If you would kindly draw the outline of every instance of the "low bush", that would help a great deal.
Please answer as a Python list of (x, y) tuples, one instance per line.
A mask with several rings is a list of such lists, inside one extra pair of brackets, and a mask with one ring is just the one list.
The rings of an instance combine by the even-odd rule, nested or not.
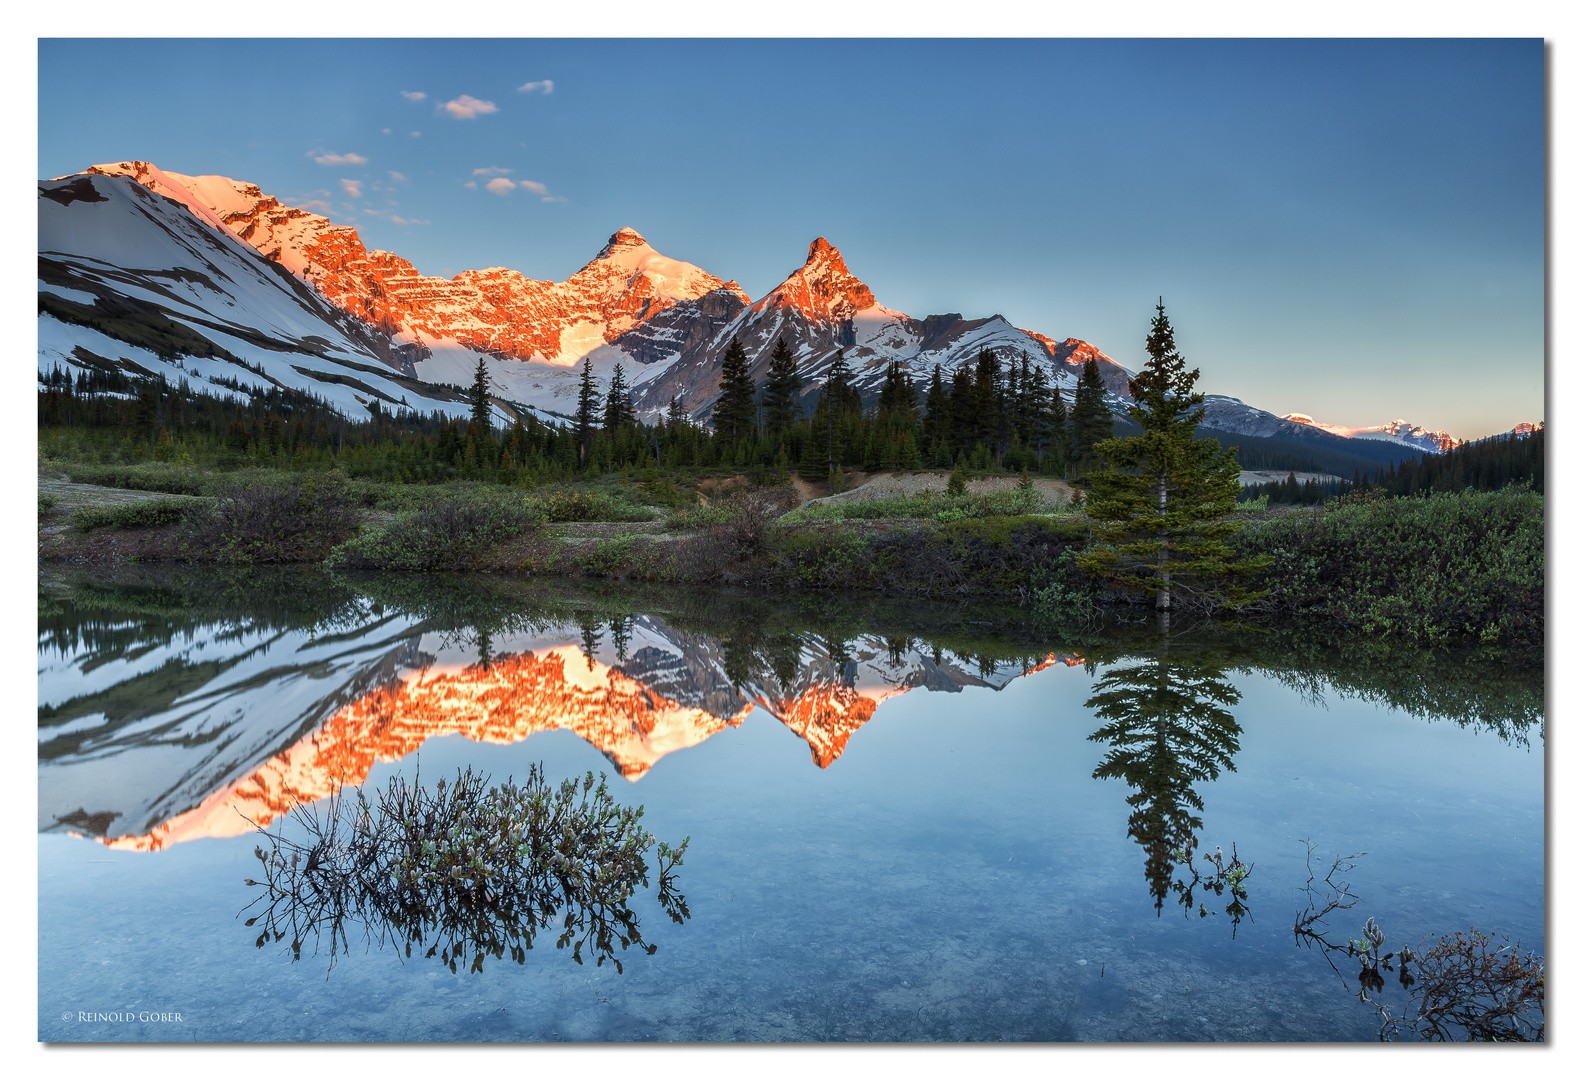
[(1018, 516), (1035, 513), (1059, 512), (1064, 508), (1047, 503), (1036, 489), (1013, 488), (979, 495), (952, 496), (927, 493), (918, 496), (864, 500), (846, 499), (808, 504), (787, 515), (786, 523), (820, 521), (900, 519), (932, 519), (943, 522), (1002, 515)]
[(637, 522), (653, 520), (655, 515), (652, 510), (607, 492), (578, 490), (559, 490), (546, 493), (536, 499), (548, 521), (555, 522)]
[(1374, 491), (1359, 491), (1315, 508), (1248, 523), (1233, 539), (1238, 557), (1273, 555), (1272, 563), (1251, 584), (1271, 591), (1266, 602), (1278, 612), (1322, 616), (1354, 630), (1439, 644), (1468, 639), (1489, 643), (1542, 645), (1544, 629), (1544, 506), (1542, 496), (1520, 486), (1493, 492), (1438, 493), (1395, 499)]
[(45, 515), (57, 505), (58, 499), (54, 496), (41, 493), (38, 496), (38, 513), (41, 517)]
[(69, 523), (72, 528), (82, 532), (100, 528), (128, 529), (157, 527), (183, 523), (192, 513), (207, 509), (204, 502), (188, 499), (165, 498), (161, 499), (142, 499), (135, 502), (81, 507), (71, 512)]
[(307, 476), (266, 484), (229, 484), (221, 488), (212, 502), (186, 516), (180, 542), (187, 557), (222, 563), (255, 564), (322, 560), (335, 546), (356, 532), (359, 518), (343, 483), (328, 478)]
[(133, 490), (141, 490), (172, 494), (197, 495), (211, 494), (212, 483), (208, 477), (190, 468), (153, 462), (133, 465), (123, 464), (99, 464), (83, 462), (69, 462), (61, 466), (72, 482)]
[(519, 495), (453, 496), (399, 517), (339, 546), (330, 557), (331, 565), (347, 569), (413, 570), (468, 570), (480, 568), (495, 547), (537, 529), (546, 519), (542, 506)]

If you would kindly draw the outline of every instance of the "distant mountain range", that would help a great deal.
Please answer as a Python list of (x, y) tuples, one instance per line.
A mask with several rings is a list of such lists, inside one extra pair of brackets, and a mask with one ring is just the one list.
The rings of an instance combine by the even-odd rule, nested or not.
[[(349, 417), (363, 416), (371, 405), (463, 415), (469, 406), (453, 388), (470, 383), (478, 358), (485, 358), (504, 420), (527, 410), (555, 419), (573, 412), (580, 364), (586, 357), (600, 377), (627, 365), (639, 416), (657, 417), (675, 397), (690, 416), (706, 422), (719, 392), (722, 353), (734, 339), (745, 346), (756, 382), (764, 381), (773, 344), (783, 338), (797, 357), (808, 401), (815, 395), (837, 352), (843, 352), (865, 399), (875, 396), (889, 363), (899, 362), (920, 381), (938, 364), (946, 375), (986, 351), (1043, 365), (1050, 383), (1070, 393), (1086, 360), (1096, 360), (1116, 416), (1124, 418), (1131, 372), (1088, 342), (1017, 328), (999, 314), (970, 320), (955, 312), (917, 318), (882, 305), (824, 237), (812, 241), (803, 265), (756, 302), (732, 281), (658, 253), (635, 229), (620, 228), (589, 262), (564, 282), (538, 281), (499, 266), (447, 278), (427, 277), (394, 253), (366, 249), (355, 229), (280, 202), (252, 184), (217, 176), (186, 176), (128, 160), (39, 184), (39, 370), (112, 366), (139, 373), (246, 388), (287, 387), (314, 392)], [(1321, 424), (1302, 414), (1275, 415), (1232, 398), (1210, 396), (1204, 433), (1277, 440), (1340, 458), (1381, 462), (1449, 448), (1457, 440), (1401, 421), (1362, 429)]]

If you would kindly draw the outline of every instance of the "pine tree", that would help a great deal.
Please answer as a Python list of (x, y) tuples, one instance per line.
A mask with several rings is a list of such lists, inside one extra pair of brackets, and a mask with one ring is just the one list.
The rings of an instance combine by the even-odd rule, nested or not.
[(923, 420), (922, 435), (923, 444), (931, 448), (935, 445), (936, 440), (947, 439), (950, 433), (949, 396), (942, 379), (939, 365), (935, 363), (925, 401), (925, 415)]
[(625, 376), (623, 366), (618, 362), (612, 375), (604, 407), (604, 430), (613, 438), (617, 430), (635, 422), (635, 413), (631, 403), (630, 392)]
[(1234, 563), (1226, 539), (1238, 527), (1228, 519), (1239, 491), (1239, 469), (1234, 448), (1222, 449), (1217, 440), (1197, 440), (1194, 433), (1204, 414), (1204, 394), (1192, 392), (1200, 371), (1187, 369), (1175, 346), (1172, 329), (1161, 300), (1146, 343), (1149, 362), (1128, 387), (1135, 403), (1128, 412), (1143, 430), (1139, 435), (1101, 442), (1095, 452), (1107, 467), (1091, 475), (1087, 512), (1102, 543), (1078, 559), (1079, 565), (1122, 586), (1154, 591), (1156, 609), (1167, 614), (1173, 606), (1173, 591), (1194, 593), (1224, 605), (1238, 606), (1256, 598), (1231, 580), (1254, 568), (1251, 562)]
[(1080, 465), (1089, 465), (1094, 459), (1094, 447), (1099, 443), (1110, 438), (1113, 430), (1113, 415), (1104, 401), (1105, 389), (1096, 360), (1090, 358), (1084, 365), (1077, 385), (1071, 417), (1073, 432), (1073, 456)]
[(794, 355), (782, 337), (777, 341), (771, 354), (771, 360), (764, 389), (765, 427), (770, 436), (782, 437), (799, 417), (800, 411), (796, 400), (802, 388), (802, 379), (798, 372)]
[(733, 339), (723, 355), (721, 374), (721, 390), (713, 411), (714, 426), (717, 437), (731, 443), (750, 438), (754, 435), (754, 388), (749, 369), (748, 356), (738, 340)]
[(471, 416), (471, 424), (479, 438), (491, 432), (492, 408), (489, 381), (484, 359), (480, 356), (477, 362), (474, 379), (469, 397), (472, 403)]
[(586, 462), (591, 448), (597, 412), (597, 404), (599, 397), (597, 384), (592, 372), (591, 357), (585, 357), (582, 373), (579, 378), (578, 405), (576, 416), (576, 428), (579, 453), (579, 460)]

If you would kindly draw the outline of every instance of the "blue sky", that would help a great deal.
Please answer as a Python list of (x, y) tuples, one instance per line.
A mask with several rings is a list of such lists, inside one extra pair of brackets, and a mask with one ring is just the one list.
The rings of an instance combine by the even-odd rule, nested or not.
[(656, 247), (762, 295), (802, 262), (811, 239), (825, 235), (884, 304), (911, 313), (997, 314), (1051, 337), (1077, 336), (1137, 368), (1154, 299), (1162, 294), (1201, 386), (1277, 412), (1304, 411), (1325, 422), (1364, 425), (1399, 417), (1471, 438), (1543, 418), (1544, 156), (1543, 43), (1530, 39), (1402, 41), (792, 41), (271, 41), (40, 41), (39, 172), (53, 177), (103, 161), (139, 158), (180, 173), (229, 175), (357, 226), (368, 247), (390, 249), (435, 275), (499, 265), (557, 281), (577, 270), (617, 227), (634, 226)]

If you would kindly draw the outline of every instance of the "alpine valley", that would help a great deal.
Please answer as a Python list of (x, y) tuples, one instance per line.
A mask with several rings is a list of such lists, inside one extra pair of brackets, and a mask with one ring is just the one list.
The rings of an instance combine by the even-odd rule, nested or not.
[[(985, 351), (1042, 365), (1050, 384), (1072, 394), (1085, 361), (1095, 360), (1123, 433), (1131, 372), (1090, 343), (1019, 328), (1000, 315), (969, 319), (955, 312), (915, 317), (884, 306), (824, 237), (812, 240), (803, 263), (768, 294), (753, 301), (736, 282), (660, 254), (633, 228), (618, 229), (590, 261), (562, 282), (533, 280), (503, 266), (467, 271), (449, 279), (427, 276), (395, 253), (367, 249), (355, 229), (281, 202), (252, 184), (219, 176), (189, 176), (126, 160), (38, 184), (38, 373), (117, 368), (128, 374), (213, 384), (215, 395), (253, 394), (279, 387), (311, 392), (348, 417), (366, 417), (370, 408), (463, 416), (471, 408), (463, 391), (483, 358), (502, 421), (533, 412), (550, 421), (571, 415), (584, 359), (602, 380), (624, 365), (639, 418), (659, 418), (675, 400), (695, 420), (707, 422), (719, 393), (723, 353), (733, 340), (745, 347), (754, 383), (764, 383), (775, 343), (783, 338), (796, 356), (808, 406), (837, 354), (843, 353), (865, 402), (875, 398), (892, 361), (921, 385), (938, 365), (946, 377)], [(1342, 473), (1452, 448), (1458, 440), (1399, 420), (1364, 429), (1319, 424), (1299, 413), (1281, 417), (1230, 397), (1209, 395), (1204, 434), (1309, 453), (1329, 471)]]

